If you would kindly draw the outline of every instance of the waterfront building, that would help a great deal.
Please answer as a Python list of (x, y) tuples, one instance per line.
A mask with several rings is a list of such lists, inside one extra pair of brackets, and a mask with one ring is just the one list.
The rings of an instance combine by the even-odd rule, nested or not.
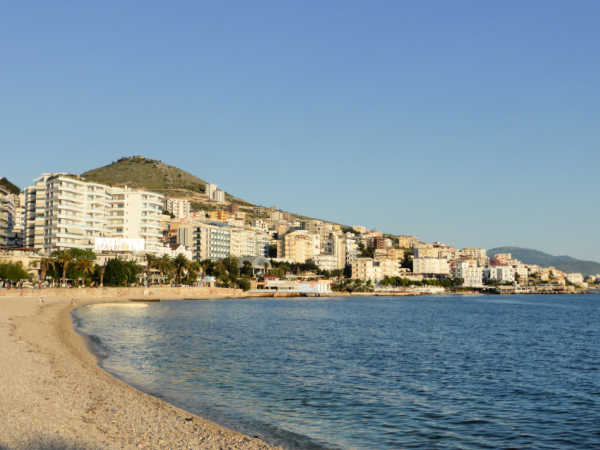
[(164, 209), (169, 213), (173, 215), (177, 219), (181, 219), (186, 218), (190, 216), (191, 209), (191, 205), (190, 201), (185, 199), (167, 198), (165, 201), (165, 205)]
[(126, 187), (116, 188), (101, 184), (88, 182), (77, 176), (65, 174), (49, 173), (41, 176), (34, 180), (34, 184), (25, 190), (25, 206), (24, 243), (26, 247), (35, 248), (47, 255), (55, 251), (76, 248), (90, 250), (94, 249), (96, 238), (108, 238), (130, 240), (145, 240), (145, 251), (152, 253), (160, 247), (161, 230), (160, 221), (164, 200), (162, 195), (146, 191), (130, 189)]
[(413, 260), (413, 273), (418, 274), (445, 275), (450, 274), (450, 269), (449, 264), (447, 259), (426, 257), (415, 257)]
[(386, 258), (376, 259), (364, 257), (358, 257), (352, 264), (352, 278), (367, 281), (378, 282), (382, 280), (386, 277), (395, 277), (402, 276), (404, 272), (401, 268), (399, 261)]
[(284, 234), (280, 245), (278, 245), (278, 257), (291, 262), (304, 263), (315, 256), (320, 254), (320, 240), (319, 235), (311, 233), (305, 230), (295, 230)]
[(454, 278), (459, 278), (463, 279), (463, 286), (468, 287), (483, 287), (483, 269), (479, 267), (475, 267), (467, 262), (459, 262), (454, 265), (453, 274)]
[(9, 239), (13, 229), (15, 211), (14, 198), (4, 186), (0, 185), (0, 247), (5, 247), (9, 246)]
[(493, 266), (484, 270), (483, 273), (484, 279), (492, 281), (496, 281), (502, 283), (512, 283), (515, 281), (514, 276), (514, 269), (510, 266)]
[(569, 273), (567, 274), (566, 275), (566, 280), (570, 283), (578, 285), (584, 283), (584, 278), (582, 274), (580, 273)]

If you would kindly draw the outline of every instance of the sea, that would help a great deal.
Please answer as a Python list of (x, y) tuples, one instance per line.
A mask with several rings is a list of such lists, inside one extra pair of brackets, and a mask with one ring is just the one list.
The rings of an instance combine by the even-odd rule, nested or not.
[(102, 368), (135, 387), (196, 414), (233, 429), (288, 449), (505, 448), (600, 448), (600, 294), (586, 295), (458, 296), (244, 299), (88, 305), (78, 308), (72, 314), (77, 331), (87, 336)]

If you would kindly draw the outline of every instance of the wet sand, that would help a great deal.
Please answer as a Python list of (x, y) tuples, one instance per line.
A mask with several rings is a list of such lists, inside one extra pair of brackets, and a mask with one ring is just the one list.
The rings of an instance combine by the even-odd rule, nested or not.
[(46, 298), (42, 303), (38, 297), (0, 297), (0, 449), (78, 449), (109, 448), (267, 449), (272, 448), (260, 440), (227, 429), (135, 389), (112, 376), (98, 367), (96, 358), (89, 351), (83, 338), (74, 331), (70, 313), (73, 308), (86, 304), (125, 301), (117, 299), (93, 299), (77, 301), (58, 298)]

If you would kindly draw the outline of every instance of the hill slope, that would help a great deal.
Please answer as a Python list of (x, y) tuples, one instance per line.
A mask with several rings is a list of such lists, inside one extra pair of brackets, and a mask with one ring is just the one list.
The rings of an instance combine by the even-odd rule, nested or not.
[(0, 185), (1, 185), (7, 188), (10, 193), (14, 194), (18, 194), (22, 191), (17, 186), (12, 183), (5, 177), (1, 178), (0, 179)]
[(592, 261), (579, 260), (568, 256), (555, 256), (536, 250), (524, 248), (507, 246), (503, 247), (494, 248), (487, 251), (488, 256), (492, 256), (498, 253), (511, 253), (513, 257), (526, 264), (533, 264), (545, 267), (553, 266), (560, 270), (568, 273), (575, 272), (579, 272), (585, 275), (592, 275), (600, 273), (600, 263)]
[(142, 187), (155, 192), (176, 197), (197, 194), (204, 194), (207, 182), (187, 172), (159, 161), (139, 156), (121, 158), (117, 161), (105, 166), (85, 172), (81, 176), (87, 180), (114, 186), (120, 186), (127, 185), (133, 187)]

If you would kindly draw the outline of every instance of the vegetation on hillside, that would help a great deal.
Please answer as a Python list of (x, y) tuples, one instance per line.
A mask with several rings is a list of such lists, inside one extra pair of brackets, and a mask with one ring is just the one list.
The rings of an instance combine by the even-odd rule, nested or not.
[(162, 194), (180, 196), (187, 191), (191, 193), (204, 193), (206, 182), (190, 173), (157, 160), (153, 160), (140, 156), (124, 157), (108, 165), (82, 173), (82, 177), (90, 181), (116, 186), (127, 185), (133, 187), (142, 187)]
[(488, 250), (487, 254), (491, 257), (499, 253), (510, 253), (513, 257), (526, 264), (534, 264), (543, 267), (555, 267), (563, 272), (572, 273), (574, 272), (586, 275), (594, 275), (600, 273), (600, 263), (592, 261), (579, 260), (568, 256), (555, 256), (539, 251), (531, 249), (507, 246), (505, 247), (499, 247)]
[(15, 185), (11, 182), (5, 177), (1, 177), (3, 178), (0, 178), (0, 185), (4, 186), (9, 192), (10, 193), (15, 194), (19, 194), (21, 191), (19, 187)]

